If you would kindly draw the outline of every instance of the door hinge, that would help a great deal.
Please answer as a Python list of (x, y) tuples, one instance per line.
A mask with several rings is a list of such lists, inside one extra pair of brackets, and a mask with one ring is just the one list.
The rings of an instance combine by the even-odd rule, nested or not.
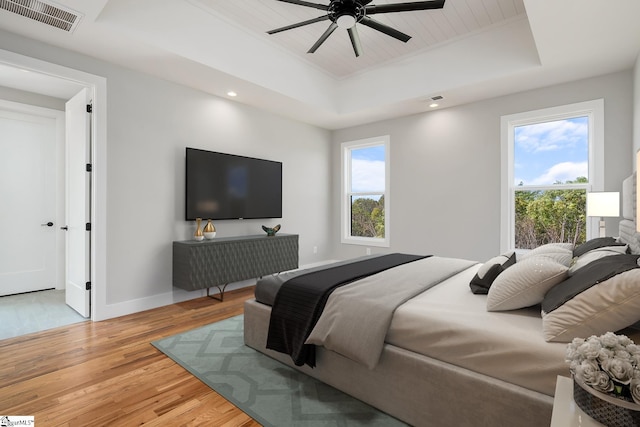
[(87, 104), (86, 108), (86, 112), (88, 113), (92, 113), (92, 104)]
[(92, 172), (92, 164), (86, 164), (86, 171), (88, 172)]
[(86, 223), (86, 231), (91, 231), (91, 223)]
[(84, 289), (88, 290), (86, 291), (91, 290), (91, 282), (86, 282), (86, 288)]

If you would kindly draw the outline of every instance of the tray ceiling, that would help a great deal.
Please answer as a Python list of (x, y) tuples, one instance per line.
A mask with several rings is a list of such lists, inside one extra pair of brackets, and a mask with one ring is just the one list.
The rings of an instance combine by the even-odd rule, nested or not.
[[(274, 0), (192, 0), (192, 3), (211, 13), (218, 15), (242, 29), (267, 40), (322, 69), (335, 77), (343, 78), (389, 62), (421, 53), (431, 48), (471, 35), (525, 15), (523, 0), (447, 0), (443, 9), (383, 14), (376, 14), (375, 19), (413, 37), (404, 43), (363, 25), (357, 25), (364, 53), (356, 59), (346, 30), (336, 30), (322, 46), (313, 54), (306, 53), (328, 27), (328, 20), (272, 35), (265, 34), (270, 30), (321, 16), (324, 11)], [(374, 0), (371, 4), (378, 5), (405, 2), (396, 0)], [(327, 0), (313, 0), (318, 3), (329, 4)]]
[[(41, 93), (65, 99), (75, 88), (72, 82), (49, 83), (56, 78), (13, 69), (10, 52), (34, 50), (33, 56), (59, 63), (58, 54), (65, 56), (64, 51), (52, 51), (30, 44), (29, 39), (79, 53), (225, 98), (231, 89), (239, 94), (234, 100), (330, 130), (428, 111), (432, 96), (443, 95), (438, 109), (632, 68), (640, 51), (640, 0), (616, 0), (615, 4), (594, 0), (446, 0), (444, 9), (375, 15), (377, 19), (413, 37), (407, 44), (363, 26), (358, 26), (364, 54), (356, 59), (345, 30), (335, 31), (314, 55), (306, 53), (328, 26), (327, 21), (269, 36), (266, 31), (321, 16), (323, 11), (274, 0), (54, 0), (59, 6), (76, 11), (82, 17), (74, 32), (64, 31), (0, 8), (0, 66), (0, 86)], [(372, 0), (374, 6), (411, 0)], [(309, 0), (327, 5), (330, 0)]]

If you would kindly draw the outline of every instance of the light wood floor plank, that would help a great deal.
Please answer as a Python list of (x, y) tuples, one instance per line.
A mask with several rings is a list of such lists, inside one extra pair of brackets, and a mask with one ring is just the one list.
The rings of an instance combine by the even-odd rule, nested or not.
[(259, 424), (152, 346), (150, 342), (243, 313), (243, 301), (253, 296), (254, 287), (227, 292), (223, 303), (206, 297), (102, 322), (85, 322), (0, 341), (0, 415), (33, 415), (39, 427), (114, 426), (198, 426), (253, 427)]

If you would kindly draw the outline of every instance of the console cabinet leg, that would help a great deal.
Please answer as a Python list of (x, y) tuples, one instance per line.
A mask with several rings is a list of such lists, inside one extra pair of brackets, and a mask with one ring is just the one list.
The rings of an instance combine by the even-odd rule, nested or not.
[(219, 296), (214, 295), (210, 295), (210, 288), (207, 288), (207, 297), (218, 300), (222, 302), (224, 297), (224, 293), (228, 283), (223, 285), (222, 286), (222, 287), (218, 285), (214, 285), (218, 288), (219, 292)]

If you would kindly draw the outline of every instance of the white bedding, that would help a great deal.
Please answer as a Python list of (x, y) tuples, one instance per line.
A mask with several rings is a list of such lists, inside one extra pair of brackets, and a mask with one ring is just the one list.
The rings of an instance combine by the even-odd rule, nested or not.
[(307, 344), (321, 345), (326, 348), (373, 369), (377, 364), (384, 345), (386, 335), (395, 310), (398, 306), (427, 289), (438, 286), (445, 280), (467, 269), (476, 262), (462, 259), (431, 256), (395, 267), (361, 279), (337, 289), (330, 295), (319, 319), (307, 340)]
[(402, 304), (395, 312), (385, 341), (390, 344), (425, 355), (533, 390), (553, 397), (557, 375), (568, 376), (568, 366), (564, 361), (566, 344), (545, 342), (542, 331), (542, 322), (539, 306), (504, 312), (486, 312), (486, 295), (474, 295), (469, 288), (469, 282), (479, 268), (479, 263)]

